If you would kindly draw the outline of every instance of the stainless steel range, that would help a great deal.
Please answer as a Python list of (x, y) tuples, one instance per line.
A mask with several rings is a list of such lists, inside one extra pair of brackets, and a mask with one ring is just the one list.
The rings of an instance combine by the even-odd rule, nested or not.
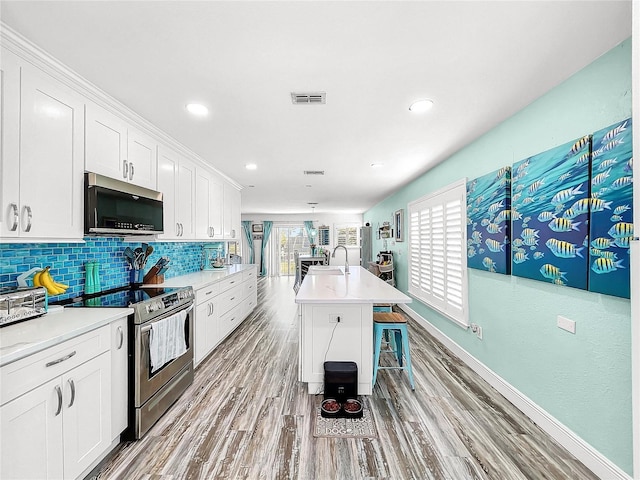
[(157, 422), (193, 381), (193, 311), (194, 293), (191, 287), (175, 289), (170, 288), (124, 287), (61, 302), (69, 306), (92, 307), (116, 307), (129, 306), (135, 310), (129, 319), (129, 427), (126, 438), (140, 439)]
[[(193, 308), (194, 294), (192, 288), (188, 287), (171, 292), (162, 292), (146, 301), (134, 304), (133, 327), (130, 331), (133, 340), (132, 351), (132, 364), (133, 394), (132, 425), (134, 438), (141, 438), (182, 394), (193, 381)], [(173, 337), (179, 334), (182, 338), (168, 338), (161, 347), (169, 348), (178, 340), (184, 341), (185, 351), (175, 358), (168, 357), (162, 364), (152, 368), (151, 355), (153, 336), (160, 330), (159, 325), (168, 320), (178, 321), (181, 327), (167, 334)], [(150, 291), (154, 289), (144, 289)]]

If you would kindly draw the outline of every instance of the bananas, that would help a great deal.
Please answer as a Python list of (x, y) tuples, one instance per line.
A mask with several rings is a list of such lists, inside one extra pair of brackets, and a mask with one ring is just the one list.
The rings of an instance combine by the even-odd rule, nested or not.
[(33, 282), (34, 286), (40, 286), (44, 287), (49, 295), (59, 295), (64, 293), (70, 286), (54, 281), (54, 280), (50, 273), (50, 267), (46, 267), (46, 268), (40, 271), (35, 273), (33, 277)]

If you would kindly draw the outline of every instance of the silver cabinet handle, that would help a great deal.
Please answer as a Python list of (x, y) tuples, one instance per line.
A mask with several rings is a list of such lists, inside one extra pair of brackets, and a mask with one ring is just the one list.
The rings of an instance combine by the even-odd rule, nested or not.
[(183, 236), (184, 230), (183, 224), (181, 222), (180, 224), (180, 236)]
[(231, 234), (232, 234), (232, 238), (235, 238), (236, 237), (236, 233), (235, 229), (232, 229)]
[(46, 363), (45, 367), (49, 367), (65, 361), (76, 355), (76, 351), (72, 351), (72, 352), (60, 358), (50, 362)]
[(58, 407), (56, 411), (55, 416), (57, 416), (61, 413), (62, 407), (62, 391), (60, 386), (56, 384), (55, 389), (58, 399)]
[(231, 296), (230, 301), (233, 301), (235, 299), (235, 295), (234, 297), (232, 297)]
[(70, 402), (68, 406), (68, 408), (72, 407), (74, 403), (75, 399), (75, 385), (72, 379), (69, 379), (68, 382), (70, 386), (71, 392), (71, 397)]
[(124, 334), (123, 330), (121, 326), (118, 326), (117, 329), (119, 336), (119, 343), (117, 348), (118, 350), (122, 348), (124, 340)]
[(27, 206), (23, 207), (26, 212), (28, 221), (27, 226), (24, 230), (24, 232), (28, 232), (31, 230), (32, 222), (32, 211), (31, 207), (27, 205)]
[(131, 181), (133, 179), (134, 173), (134, 167), (133, 163), (129, 163), (129, 180)]
[(179, 223), (176, 223), (176, 236), (179, 236)]
[(127, 161), (128, 160), (123, 160), (123, 178), (125, 178), (125, 180), (128, 176), (128, 169), (129, 165)]
[(17, 227), (18, 227), (19, 217), (18, 208), (17, 204), (11, 202), (10, 207), (13, 211), (13, 215), (14, 219), (12, 227), (11, 226), (10, 231), (16, 231)]

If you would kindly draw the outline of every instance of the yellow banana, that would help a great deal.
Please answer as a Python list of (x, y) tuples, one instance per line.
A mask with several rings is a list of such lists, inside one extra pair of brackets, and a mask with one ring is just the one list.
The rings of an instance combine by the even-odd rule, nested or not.
[(33, 277), (33, 285), (36, 287), (42, 286), (40, 279), (41, 275), (43, 272), (43, 270), (39, 270), (41, 271), (36, 272)]
[(53, 280), (54, 285), (60, 289), (66, 290), (70, 287), (68, 285), (54, 281)]
[(48, 294), (52, 296), (57, 295), (64, 293), (64, 289), (59, 289), (54, 283), (52, 278), (49, 272), (49, 267), (46, 267), (40, 276), (40, 281), (42, 285), (47, 289)]

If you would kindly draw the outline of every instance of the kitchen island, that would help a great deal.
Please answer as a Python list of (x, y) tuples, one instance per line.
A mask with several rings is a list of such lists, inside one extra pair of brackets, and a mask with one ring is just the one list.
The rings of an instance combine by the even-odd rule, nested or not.
[(299, 364), (298, 379), (308, 384), (308, 393), (315, 394), (322, 393), (324, 385), (324, 361), (354, 361), (358, 367), (358, 395), (368, 395), (372, 394), (373, 348), (373, 304), (404, 304), (413, 301), (409, 297), (361, 267), (350, 267), (348, 274), (343, 267), (323, 266), (310, 268), (297, 294), (295, 301), (299, 306), (298, 310), (299, 332)]

